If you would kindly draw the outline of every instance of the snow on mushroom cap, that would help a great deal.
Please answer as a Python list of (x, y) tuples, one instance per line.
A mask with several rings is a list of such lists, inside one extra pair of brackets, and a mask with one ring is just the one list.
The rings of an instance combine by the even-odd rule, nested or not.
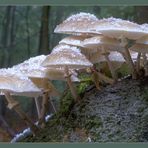
[(77, 53), (80, 53), (80, 49), (76, 47), (64, 44), (61, 44), (57, 45), (57, 46), (53, 48), (52, 53), (52, 54), (55, 53), (65, 50), (69, 50)]
[(24, 62), (14, 66), (12, 68), (16, 70), (20, 70), (24, 75), (38, 77), (43, 77), (44, 79), (45, 73), (44, 75), (45, 68), (40, 65), (43, 61), (44, 59), (45, 61), (46, 56), (44, 55), (39, 55), (41, 56), (32, 57), (29, 59), (25, 61)]
[(89, 30), (91, 29), (89, 29), (93, 23), (94, 24), (97, 20), (98, 21), (97, 17), (92, 14), (88, 13), (78, 13), (80, 14), (76, 14), (69, 17), (55, 28), (54, 32), (58, 33), (73, 34), (88, 34), (90, 35), (95, 33), (92, 31), (90, 32)]
[(73, 21), (80, 21), (84, 20), (84, 19), (93, 21), (97, 21), (98, 19), (95, 15), (88, 13), (80, 12), (80, 13), (72, 15), (65, 20), (64, 22)]
[(148, 32), (148, 24), (146, 23), (141, 25), (140, 25), (143, 30), (147, 32)]
[(120, 38), (125, 37), (129, 39), (133, 39), (134, 40), (139, 38), (147, 34), (147, 32), (142, 29), (141, 26), (136, 23), (128, 21), (129, 20), (123, 20), (118, 18), (114, 18), (113, 17), (109, 18), (106, 18), (98, 21), (93, 24), (93, 26), (92, 26), (90, 31), (92, 30), (98, 32), (99, 32), (106, 36), (114, 38)]
[(27, 78), (27, 77), (20, 73), (21, 72), (17, 70), (12, 68), (7, 68), (9, 69), (1, 69), (0, 72), (0, 89), (2, 93), (4, 91), (2, 90), (7, 90), (11, 92), (11, 93), (15, 95), (30, 96), (37, 96), (41, 94), (41, 90), (36, 87), (31, 81), (31, 80)]
[(75, 48), (68, 46), (71, 48), (67, 49), (69, 48), (62, 48), (62, 50), (55, 51), (51, 53), (51, 54), (47, 56), (45, 60), (43, 61), (42, 66), (49, 67), (51, 67), (58, 68), (67, 66), (72, 69), (79, 69), (89, 67), (93, 66), (92, 65), (80, 51), (79, 49), (75, 47)]

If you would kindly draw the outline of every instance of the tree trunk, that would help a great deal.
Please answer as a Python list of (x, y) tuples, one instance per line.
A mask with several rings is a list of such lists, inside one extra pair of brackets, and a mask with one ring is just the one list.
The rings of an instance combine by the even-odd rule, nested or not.
[(136, 7), (135, 7), (137, 12), (138, 12), (137, 20), (136, 21), (140, 24), (147, 23), (148, 19), (148, 14), (147, 16), (148, 12), (148, 6), (138, 6)]
[(43, 6), (42, 10), (41, 23), (40, 33), (39, 42), (39, 54), (45, 54), (49, 53), (49, 27), (48, 29), (49, 23), (49, 11), (50, 7), (48, 6)]
[(26, 25), (27, 39), (27, 45), (28, 57), (30, 57), (30, 38), (29, 25), (29, 14), (30, 8), (29, 5), (26, 9)]

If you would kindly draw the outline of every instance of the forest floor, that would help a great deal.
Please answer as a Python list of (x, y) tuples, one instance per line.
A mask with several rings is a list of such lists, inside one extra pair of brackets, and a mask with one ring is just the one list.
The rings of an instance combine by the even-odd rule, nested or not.
[(38, 132), (36, 137), (30, 136), (22, 140), (22, 142), (91, 142), (147, 142), (148, 140), (148, 77), (144, 78), (140, 80), (133, 80), (129, 77), (116, 83), (116, 84), (104, 86), (101, 90), (97, 90), (92, 84), (86, 87), (84, 92), (80, 94), (82, 99), (81, 99), (80, 103), (74, 103), (71, 95), (67, 92), (61, 100), (61, 105), (60, 109), (57, 114), (52, 117), (47, 123), (45, 128)]

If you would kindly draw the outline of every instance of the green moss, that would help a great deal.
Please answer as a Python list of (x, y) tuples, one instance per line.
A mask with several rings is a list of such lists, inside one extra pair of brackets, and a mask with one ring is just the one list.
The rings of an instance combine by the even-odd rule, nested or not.
[(129, 75), (129, 73), (131, 73), (129, 68), (127, 64), (124, 64), (117, 70), (118, 78), (121, 78), (125, 76)]
[(95, 117), (91, 116), (93, 117), (87, 119), (85, 124), (85, 128), (88, 129), (94, 128), (92, 127), (98, 128), (103, 125), (102, 124), (101, 118)]

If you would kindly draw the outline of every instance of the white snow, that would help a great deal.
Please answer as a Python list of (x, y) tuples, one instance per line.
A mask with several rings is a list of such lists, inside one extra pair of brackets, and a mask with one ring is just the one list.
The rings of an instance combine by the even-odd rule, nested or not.
[(82, 12), (80, 12), (80, 13), (72, 15), (65, 20), (64, 22), (73, 21), (80, 21), (85, 19), (95, 21), (97, 21), (99, 19), (93, 14)]

